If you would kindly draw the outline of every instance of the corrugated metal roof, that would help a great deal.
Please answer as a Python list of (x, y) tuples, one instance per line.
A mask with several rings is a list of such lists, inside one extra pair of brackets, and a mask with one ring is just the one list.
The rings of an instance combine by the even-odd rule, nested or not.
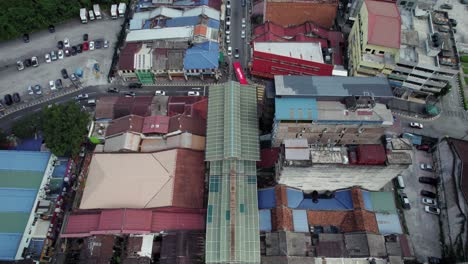
[(294, 231), (297, 232), (309, 232), (309, 229), (307, 217), (307, 211), (305, 210), (292, 210), (293, 222)]
[(153, 133), (164, 134), (168, 133), (169, 127), (169, 119), (171, 119), (167, 116), (149, 116), (144, 118), (144, 121), (142, 129), (142, 133), (146, 134), (149, 133)]
[(16, 255), (19, 244), (21, 241), (23, 235), (22, 231), (21, 233), (8, 233), (0, 234), (0, 259), (3, 260), (15, 260)]
[(183, 12), (183, 16), (198, 16), (200, 15), (205, 16), (212, 19), (219, 20), (220, 18), (220, 11), (219, 11), (208, 6), (200, 6), (190, 9), (186, 10)]
[(218, 29), (220, 28), (220, 22), (219, 20), (210, 18), (209, 20), (208, 18), (208, 21), (207, 26), (211, 28)]
[(140, 19), (134, 18), (130, 20), (130, 22), (129, 29), (132, 30), (137, 30), (142, 29), (145, 22), (145, 20), (144, 19)]
[(364, 3), (367, 9), (368, 15), (368, 44), (398, 49), (400, 48), (401, 28), (401, 20), (399, 11), (395, 2), (376, 1), (366, 0)]
[(380, 234), (384, 235), (391, 234), (402, 234), (402, 230), (398, 215), (396, 214), (376, 213), (375, 214)]
[(362, 77), (322, 76), (291, 76), (277, 75), (274, 77), (275, 81), (276, 95), (289, 96), (307, 96), (328, 97), (363, 96), (386, 97), (391, 98), (393, 95), (391, 88), (386, 78), (378, 77)]
[(175, 27), (190, 26), (194, 26), (198, 24), (200, 20), (201, 19), (197, 16), (187, 16), (185, 17), (179, 17), (166, 20), (166, 27)]
[(177, 213), (161, 212), (153, 213), (151, 230), (154, 232), (166, 231), (175, 230), (201, 230), (205, 229), (205, 218), (204, 214), (198, 213)]
[(259, 42), (255, 42), (253, 46), (255, 51), (263, 52), (291, 58), (294, 58), (306, 61), (311, 61), (315, 62), (324, 63), (322, 48), (319, 42)]
[(141, 140), (141, 135), (139, 134), (134, 133), (130, 132), (127, 132), (122, 134), (107, 138), (106, 139), (104, 146), (104, 152), (138, 152)]
[(305, 198), (302, 191), (290, 188), (287, 188), (288, 206), (290, 208), (304, 209), (317, 210), (350, 210), (354, 208), (352, 200), (351, 191), (349, 190), (336, 191), (334, 197), (330, 199), (323, 199), (319, 198), (317, 203), (312, 202), (312, 198)]
[(272, 230), (271, 215), (271, 211), (267, 209), (265, 211), (265, 209), (263, 210), (259, 210), (259, 227), (260, 231), (265, 231), (269, 232)]
[(30, 213), (32, 207), (36, 197), (37, 189), (26, 189), (0, 188), (0, 213), (7, 212), (17, 212)]
[(188, 26), (184, 27), (178, 27), (164, 28), (146, 29), (130, 31), (127, 35), (126, 42), (137, 42), (155, 40), (159, 40), (182, 39), (187, 39), (187, 40), (191, 38), (193, 34), (193, 26)]
[(206, 136), (206, 120), (197, 115), (193, 116), (189, 116), (185, 114), (177, 115), (170, 117), (168, 131), (169, 133), (177, 131), (186, 132), (196, 135), (202, 136)]
[(316, 99), (312, 98), (275, 98), (275, 119), (280, 120), (318, 120), (318, 112)]
[(371, 145), (365, 144), (367, 145), (359, 145), (357, 148), (358, 164), (375, 165), (380, 165), (385, 164), (385, 162), (387, 158), (385, 149), (383, 145)]
[(136, 53), (141, 49), (142, 45), (141, 43), (127, 43), (127, 44), (120, 52), (118, 64), (119, 70), (133, 70), (135, 69), (134, 60), (135, 53)]
[(44, 172), (49, 160), (51, 153), (47, 152), (27, 151), (1, 150), (0, 151), (0, 170), (25, 171), (33, 171)]
[(106, 130), (106, 137), (109, 137), (126, 132), (132, 132), (141, 133), (143, 127), (144, 117), (139, 116), (135, 115), (130, 115), (122, 117), (113, 120), (109, 125)]
[(373, 211), (377, 213), (382, 213), (395, 214), (397, 213), (396, 208), (394, 197), (392, 192), (370, 192), (370, 195), (372, 207), (372, 211)]
[(258, 208), (261, 209), (268, 209), (275, 208), (276, 206), (276, 202), (275, 191), (274, 187), (272, 187), (270, 188), (258, 190)]
[(268, 148), (266, 149), (261, 149), (260, 153), (261, 159), (261, 160), (257, 162), (257, 166), (261, 168), (270, 168), (274, 167), (278, 159), (279, 149), (280, 148)]
[(184, 59), (184, 70), (201, 69), (217, 69), (219, 65), (219, 44), (215, 42), (210, 41), (195, 45), (191, 48), (187, 49)]

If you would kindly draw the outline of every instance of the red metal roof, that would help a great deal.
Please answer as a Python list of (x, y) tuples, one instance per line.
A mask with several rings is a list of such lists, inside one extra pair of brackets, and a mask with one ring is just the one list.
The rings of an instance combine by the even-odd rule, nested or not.
[(119, 209), (117, 210), (110, 210), (102, 211), (100, 216), (98, 228), (99, 232), (95, 232), (96, 234), (117, 233), (122, 229), (124, 214), (124, 210)]
[(153, 214), (152, 221), (152, 226), (151, 228), (153, 232), (167, 231), (172, 230), (201, 230), (205, 229), (205, 224), (204, 220), (205, 216), (204, 214), (196, 213), (179, 213), (161, 212), (157, 212)]
[(169, 125), (169, 119), (171, 119), (167, 116), (149, 116), (144, 118), (142, 133), (146, 134), (147, 133), (155, 133), (164, 134), (168, 133)]
[(366, 0), (365, 3), (368, 13), (368, 44), (370, 44), (392, 48), (400, 48), (401, 20), (400, 14), (398, 9), (396, 3), (380, 1)]
[(146, 233), (151, 231), (151, 226), (152, 212), (147, 210), (127, 209), (125, 211), (125, 217), (123, 223), (123, 233)]
[(358, 162), (356, 163), (360, 164), (373, 165), (384, 164), (386, 160), (386, 155), (385, 148), (381, 145), (359, 145), (356, 150)]
[(169, 123), (169, 127), (168, 132), (176, 132), (174, 131), (188, 132), (195, 135), (204, 136), (206, 135), (206, 120), (197, 114), (192, 116), (185, 114), (180, 114), (182, 115), (177, 115), (170, 117)]
[(134, 115), (130, 115), (115, 119), (114, 119), (108, 127), (106, 131), (106, 135), (107, 137), (119, 134), (126, 132), (132, 132), (141, 133), (142, 131), (144, 118), (140, 116)]
[(203, 100), (207, 100), (206, 97), (198, 96), (180, 96), (176, 97), (169, 97), (167, 109), (168, 113), (168, 116), (174, 116), (172, 115), (182, 114), (187, 112), (192, 113), (191, 109), (193, 105), (194, 104), (199, 101)]
[(141, 43), (128, 43), (126, 47), (121, 50), (118, 63), (119, 70), (134, 70), (134, 54), (139, 51), (141, 47)]
[(173, 200), (172, 205), (176, 207), (189, 208), (203, 208), (204, 196), (204, 180), (205, 176), (204, 163), (204, 152), (184, 149), (178, 149), (177, 154), (174, 181)]
[(259, 161), (257, 161), (257, 166), (263, 168), (269, 168), (274, 167), (278, 159), (279, 149), (280, 148), (269, 148), (265, 149), (261, 149), (260, 156), (261, 156), (261, 160)]
[(191, 108), (192, 112), (191, 115), (197, 114), (201, 117), (206, 120), (207, 119), (208, 103), (208, 99), (203, 99), (203, 100), (193, 103)]
[(90, 230), (94, 230), (98, 229), (99, 222), (100, 218), (100, 214), (84, 214), (80, 215), (70, 215), (67, 222), (66, 228), (64, 229), (64, 233), (74, 234), (78, 235), (74, 237), (80, 236), (81, 233), (83, 237), (84, 236), (88, 236)]
[(110, 96), (106, 96), (100, 98), (97, 102), (95, 118), (98, 119), (114, 119), (133, 114), (144, 117), (150, 115), (151, 111), (151, 107), (153, 96), (124, 97)]

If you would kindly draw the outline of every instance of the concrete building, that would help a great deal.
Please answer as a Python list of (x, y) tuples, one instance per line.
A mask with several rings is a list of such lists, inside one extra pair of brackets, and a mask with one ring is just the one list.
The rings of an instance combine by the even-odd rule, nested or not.
[(374, 76), (391, 73), (399, 57), (401, 23), (399, 11), (395, 3), (369, 0), (365, 0), (353, 25), (348, 41), (349, 45), (348, 50), (350, 76)]
[(358, 186), (370, 190), (378, 190), (394, 178), (411, 164), (411, 159), (410, 155), (404, 152), (396, 152), (386, 153), (385, 148), (381, 145), (360, 145), (356, 147), (351, 146), (347, 147), (342, 146), (338, 147), (321, 147), (307, 144), (306, 139), (289, 139), (284, 141), (281, 153), (279, 157), (276, 173), (276, 182), (308, 191), (320, 191), (335, 190), (354, 186)]
[(272, 146), (279, 147), (285, 139), (296, 138), (302, 138), (307, 140), (308, 144), (327, 145), (358, 144), (379, 144), (386, 128), (393, 125), (393, 117), (390, 110), (385, 105), (392, 97), (391, 89), (385, 78), (335, 77), (291, 76), (275, 76), (276, 95), (275, 102), (275, 114), (272, 135)]

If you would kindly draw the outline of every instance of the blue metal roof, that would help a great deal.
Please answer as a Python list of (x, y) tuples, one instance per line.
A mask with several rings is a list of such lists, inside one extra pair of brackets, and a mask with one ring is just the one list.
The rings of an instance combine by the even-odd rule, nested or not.
[(143, 20), (141, 19), (132, 19), (130, 20), (129, 29), (132, 30), (137, 30), (142, 29), (143, 25)]
[(30, 212), (37, 194), (37, 190), (31, 189), (2, 188), (0, 188), (0, 212), (23, 212), (28, 213)]
[(46, 169), (51, 153), (47, 152), (25, 151), (0, 150), (0, 170), (7, 170), (30, 171), (38, 171), (42, 172)]
[(209, 69), (214, 69), (218, 68), (219, 64), (219, 47), (218, 43), (209, 41), (199, 44), (195, 45), (191, 48), (187, 50), (184, 59), (184, 70)]
[(331, 199), (318, 199), (317, 203), (312, 202), (312, 199), (308, 198), (304, 198), (302, 191), (290, 188), (287, 188), (288, 206), (290, 208), (304, 209), (315, 210), (351, 210), (354, 208), (351, 195), (351, 191), (347, 190), (339, 191), (335, 192), (335, 197)]
[(306, 210), (292, 210), (293, 221), (294, 231), (297, 232), (309, 232), (307, 216), (307, 214)]
[(194, 26), (198, 24), (200, 20), (199, 16), (188, 16), (186, 17), (178, 17), (167, 20), (166, 21), (166, 27), (177, 27), (190, 26)]
[(258, 203), (259, 209), (268, 209), (275, 208), (276, 206), (276, 200), (274, 187), (270, 188), (258, 190)]
[(208, 22), (207, 26), (211, 28), (218, 29), (220, 28), (220, 22), (221, 21), (210, 18), (208, 21)]
[(372, 203), (371, 198), (370, 192), (363, 190), (361, 190), (362, 196), (364, 201), (365, 209), (371, 211), (373, 211)]
[(398, 215), (396, 214), (376, 213), (375, 214), (380, 234), (384, 235), (391, 234), (402, 234), (402, 230)]
[(272, 230), (271, 219), (271, 211), (267, 209), (263, 209), (265, 210), (259, 210), (259, 227), (260, 231), (270, 231)]
[(316, 99), (312, 98), (275, 98), (275, 118), (278, 120), (318, 120), (318, 112)]
[(54, 167), (54, 172), (53, 170), (52, 176), (56, 178), (63, 178), (65, 176), (68, 163), (66, 160), (64, 161), (62, 161), (60, 165)]
[(14, 260), (15, 258), (18, 247), (23, 234), (15, 233), (0, 233), (0, 260)]
[(42, 252), (42, 250), (44, 246), (45, 240), (43, 239), (31, 239), (30, 243), (28, 248), (32, 254), (33, 255), (38, 255), (40, 256)]

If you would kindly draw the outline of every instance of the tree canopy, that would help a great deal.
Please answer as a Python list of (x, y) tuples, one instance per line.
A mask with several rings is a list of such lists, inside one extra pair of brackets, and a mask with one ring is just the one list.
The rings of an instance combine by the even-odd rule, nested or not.
[(45, 142), (48, 148), (57, 156), (74, 155), (78, 154), (80, 145), (83, 141), (85, 135), (87, 131), (87, 127), (89, 120), (89, 114), (81, 111), (80, 106), (72, 102), (61, 105), (54, 105), (43, 110), (42, 129)]
[(36, 113), (28, 115), (20, 119), (14, 123), (13, 122), (12, 129), (12, 133), (17, 137), (22, 138), (20, 139), (30, 138), (34, 136), (42, 127), (42, 115), (39, 111), (39, 113)]

